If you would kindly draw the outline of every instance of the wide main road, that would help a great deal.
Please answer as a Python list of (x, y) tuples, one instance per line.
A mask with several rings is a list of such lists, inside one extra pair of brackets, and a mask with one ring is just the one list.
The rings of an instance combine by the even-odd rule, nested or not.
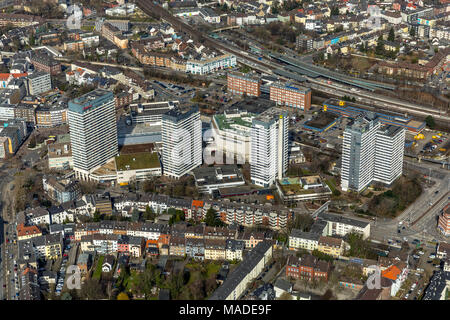
[[(239, 62), (249, 65), (251, 67), (271, 73), (270, 70), (279, 69), (285, 70), (285, 65), (266, 60), (261, 61), (238, 48), (233, 47), (230, 43), (224, 44), (211, 38), (179, 19), (163, 8), (149, 0), (137, 0), (136, 2), (143, 12), (154, 17), (160, 18), (172, 24), (175, 29), (201, 42), (205, 45), (221, 51), (233, 54), (239, 58)], [(369, 99), (376, 107), (404, 113), (406, 112), (410, 114), (422, 117), (426, 115), (432, 115), (442, 121), (450, 122), (450, 116), (441, 113), (441, 112), (411, 103), (384, 97), (380, 95), (370, 93), (350, 91), (350, 87), (341, 87), (338, 91), (350, 93), (355, 97), (359, 97), (361, 101)], [(327, 92), (332, 89), (336, 90), (335, 85), (331, 86), (318, 80), (301, 75), (315, 85), (314, 89), (324, 92)], [(291, 80), (285, 77), (280, 77), (289, 80)]]
[[(421, 195), (416, 201), (403, 211), (400, 215), (393, 219), (385, 219), (379, 218), (371, 227), (371, 238), (383, 241), (387, 241), (387, 239), (397, 239), (401, 240), (405, 237), (411, 240), (415, 238), (425, 240), (440, 239), (441, 237), (437, 231), (437, 216), (443, 205), (447, 202), (450, 188), (450, 174), (441, 174), (445, 170), (436, 169), (431, 180), (435, 184), (430, 187), (426, 186)], [(401, 233), (397, 233), (397, 229), (401, 229)]]

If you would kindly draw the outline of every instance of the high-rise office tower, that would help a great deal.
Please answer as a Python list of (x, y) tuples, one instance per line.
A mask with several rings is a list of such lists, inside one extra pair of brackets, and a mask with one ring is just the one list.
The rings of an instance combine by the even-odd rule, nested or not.
[(177, 179), (186, 174), (190, 171), (202, 164), (202, 126), (198, 107), (192, 107), (187, 110), (182, 110), (179, 108), (175, 108), (162, 115), (162, 141), (163, 147), (162, 154), (163, 174)]
[(255, 117), (252, 121), (251, 138), (250, 169), (251, 179), (252, 183), (263, 187), (267, 187), (274, 183), (276, 179), (281, 179), (284, 175), (288, 166), (288, 116), (286, 112), (278, 108), (272, 108)]
[(69, 107), (68, 116), (72, 149), (74, 171), (77, 178), (84, 180), (89, 180), (89, 175), (96, 169), (104, 164), (118, 154), (118, 143), (114, 96), (112, 92), (101, 89), (97, 89), (68, 102)]
[(356, 118), (355, 121), (345, 129), (342, 150), (341, 185), (343, 191), (353, 190), (359, 192), (365, 188), (373, 181), (379, 181), (389, 185), (402, 174), (405, 129), (394, 126), (386, 126), (382, 127), (380, 122), (371, 114), (367, 114), (369, 116)]

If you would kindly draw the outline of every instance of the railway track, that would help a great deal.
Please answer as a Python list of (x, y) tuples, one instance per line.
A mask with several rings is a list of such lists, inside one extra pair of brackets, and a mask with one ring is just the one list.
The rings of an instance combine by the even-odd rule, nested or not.
[(421, 219), (438, 205), (444, 198), (448, 196), (449, 192), (447, 192), (439, 199), (427, 210), (419, 217), (413, 222), (412, 221), (411, 226), (413, 226), (418, 223)]
[[(168, 22), (178, 31), (188, 35), (207, 46), (211, 47), (226, 53), (230, 53), (240, 58), (253, 63), (269, 71), (278, 68), (284, 69), (284, 65), (272, 63), (268, 64), (248, 55), (244, 55), (240, 50), (229, 47), (217, 41), (210, 38), (205, 34), (182, 21), (160, 6), (149, 0), (137, 0), (136, 3), (141, 9), (145, 13), (156, 18), (164, 20)], [(381, 108), (385, 109), (394, 109), (393, 111), (405, 113), (406, 112), (422, 118), (427, 115), (432, 115), (441, 121), (450, 122), (450, 117), (434, 110), (427, 108), (420, 108), (413, 106), (410, 104), (402, 104), (387, 100), (384, 98), (380, 98), (348, 91), (351, 89), (341, 89), (341, 91), (346, 91), (352, 94), (352, 95), (367, 99), (371, 99), (375, 102), (379, 103)], [(311, 78), (304, 76), (309, 82), (325, 87), (333, 89), (333, 87)], [(279, 76), (281, 79), (292, 80), (286, 77)], [(387, 103), (390, 103), (390, 108), (383, 106)]]

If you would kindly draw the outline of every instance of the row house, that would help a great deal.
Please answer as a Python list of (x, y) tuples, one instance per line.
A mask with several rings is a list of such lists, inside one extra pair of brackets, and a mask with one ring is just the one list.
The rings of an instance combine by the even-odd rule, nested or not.
[(197, 238), (187, 238), (186, 236), (185, 241), (185, 248), (186, 256), (197, 260), (203, 261), (205, 258), (205, 242), (203, 239)]
[(185, 237), (187, 239), (204, 239), (204, 229), (205, 229), (204, 225), (197, 225), (195, 226), (190, 226), (186, 228)]
[(148, 223), (135, 223), (120, 221), (101, 221), (103, 222), (94, 223), (80, 224), (76, 226), (75, 235), (75, 240), (80, 241), (82, 236), (97, 234), (110, 235), (125, 235), (135, 237), (140, 237), (149, 240), (160, 241), (163, 245), (168, 243), (169, 229), (167, 225)]
[(180, 58), (173, 54), (163, 53), (151, 51), (148, 47), (144, 47), (143, 45), (134, 45), (132, 49), (133, 55), (143, 64), (160, 67), (164, 67), (172, 69), (178, 71), (186, 71), (186, 61)]
[(50, 224), (61, 224), (67, 222), (74, 222), (74, 214), (66, 211), (63, 206), (59, 205), (60, 206), (53, 206), (48, 209), (48, 210), (50, 217)]
[(239, 261), (243, 260), (243, 253), (245, 246), (245, 241), (229, 239), (226, 242), (225, 255), (225, 259), (231, 261), (235, 260)]
[(33, 15), (21, 14), (4, 13), (0, 13), (0, 26), (4, 27), (10, 25), (16, 28), (19, 27), (25, 27), (33, 25), (38, 25), (44, 23), (45, 21), (42, 17)]
[(121, 92), (116, 95), (115, 96), (115, 103), (116, 109), (123, 107), (132, 103), (134, 99), (133, 98), (133, 93), (127, 92)]
[(206, 211), (204, 209), (205, 202), (200, 200), (192, 200), (192, 204), (191, 205), (190, 210), (187, 210), (185, 216), (185, 220), (190, 220), (199, 221), (203, 220), (206, 215)]
[(205, 239), (204, 241), (205, 245), (204, 258), (206, 260), (225, 260), (226, 256), (226, 240), (222, 239)]
[(69, 213), (75, 214), (73, 215), (75, 216), (79, 215), (86, 216), (92, 216), (95, 210), (94, 204), (88, 201), (89, 197), (90, 196), (83, 195), (82, 199), (74, 201), (68, 201), (61, 204), (62, 207)]
[(99, 234), (99, 230), (98, 223), (87, 223), (85, 224), (80, 224), (76, 225), (75, 232), (75, 241), (81, 241), (82, 237), (97, 234)]
[(27, 221), (31, 224), (37, 225), (46, 224), (50, 224), (51, 220), (50, 219), (50, 215), (47, 209), (43, 207), (37, 207), (33, 208), (28, 208), (25, 210), (25, 214)]
[(62, 256), (63, 240), (61, 232), (56, 234), (49, 234), (40, 236), (32, 239), (33, 245), (36, 251), (38, 257), (44, 258), (47, 260), (53, 260), (57, 259)]
[(118, 239), (117, 245), (118, 251), (118, 253), (122, 253), (128, 255), (129, 255), (135, 258), (140, 258), (142, 255), (144, 247), (144, 239), (140, 237), (136, 237), (123, 235)]
[(236, 239), (237, 233), (237, 231), (234, 231), (224, 227), (212, 227), (206, 226), (204, 229), (204, 238), (205, 240), (209, 239), (214, 240), (219, 240)]
[(23, 224), (18, 224), (16, 230), (17, 228), (17, 238), (19, 241), (24, 240), (31, 239), (35, 237), (38, 237), (42, 235), (42, 231), (35, 225), (27, 226)]
[(81, 237), (81, 242), (80, 240), (81, 248), (82, 252), (89, 251), (95, 251), (98, 253), (103, 255), (116, 253), (118, 250), (118, 241), (120, 237), (119, 235), (105, 234), (92, 234), (94, 235), (85, 236)]
[(237, 237), (237, 240), (240, 240), (244, 242), (245, 248), (252, 248), (256, 247), (257, 244), (265, 240), (265, 236), (263, 232), (244, 232)]
[(169, 255), (172, 256), (184, 256), (186, 253), (185, 238), (183, 237), (171, 237), (169, 243)]

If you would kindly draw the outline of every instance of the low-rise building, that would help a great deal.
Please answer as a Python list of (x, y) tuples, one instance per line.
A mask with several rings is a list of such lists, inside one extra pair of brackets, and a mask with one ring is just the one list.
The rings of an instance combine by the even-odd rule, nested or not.
[(238, 186), (245, 185), (245, 181), (240, 171), (236, 165), (221, 165), (223, 166), (211, 167), (200, 167), (193, 170), (196, 186), (200, 193), (207, 193), (212, 194), (216, 190), (220, 188), (234, 187)]
[(247, 75), (246, 74), (233, 72), (234, 73), (227, 73), (227, 90), (233, 94), (255, 96), (257, 97), (261, 95), (261, 89), (260, 91), (261, 84), (261, 80), (259, 77)]
[(51, 199), (56, 201), (60, 203), (77, 200), (81, 198), (81, 191), (79, 186), (77, 182), (73, 180), (64, 178), (60, 179), (54, 177), (50, 177), (44, 176), (43, 179), (43, 189)]
[(26, 80), (27, 91), (29, 95), (38, 95), (42, 93), (50, 91), (52, 88), (52, 84), (50, 74), (45, 72), (40, 71), (36, 72), (35, 72), (27, 77)]
[(184, 256), (186, 253), (185, 238), (183, 237), (171, 237), (169, 243), (169, 255), (174, 256)]
[(294, 109), (309, 110), (311, 106), (311, 90), (308, 88), (302, 87), (298, 85), (286, 84), (279, 83), (275, 83), (270, 86), (270, 100), (275, 101), (279, 105), (290, 107)]
[(117, 182), (121, 185), (127, 185), (133, 181), (142, 181), (154, 176), (161, 176), (162, 172), (160, 160), (157, 152), (143, 152), (139, 153), (121, 154), (115, 157), (116, 170), (117, 174)]
[(65, 134), (63, 135), (57, 135), (55, 142), (48, 145), (48, 154), (47, 152), (48, 159), (48, 163), (49, 169), (66, 170), (73, 168), (73, 163), (72, 150), (70, 138), (70, 134)]
[(212, 58), (203, 60), (188, 60), (186, 64), (186, 72), (189, 73), (202, 75), (214, 72), (222, 69), (235, 67), (237, 62), (236, 61), (236, 56), (228, 54), (223, 55)]
[(330, 237), (324, 236), (322, 236), (319, 238), (317, 250), (321, 252), (329, 255), (335, 258), (337, 258), (343, 254), (344, 252), (344, 241), (341, 239)]
[(318, 242), (321, 234), (310, 232), (304, 232), (298, 229), (292, 229), (291, 233), (289, 236), (289, 249), (294, 250), (302, 249), (306, 250), (311, 251), (318, 249)]
[(245, 242), (238, 240), (228, 239), (230, 240), (226, 240), (226, 249), (225, 256), (226, 260), (231, 260), (229, 261), (238, 260), (242, 260), (243, 258), (243, 252), (245, 248)]
[(205, 260), (225, 260), (226, 254), (226, 240), (220, 239), (205, 239), (204, 241), (205, 245), (204, 256)]
[(261, 242), (254, 248), (227, 278), (219, 288), (210, 296), (209, 300), (238, 300), (242, 295), (246, 289), (248, 284), (260, 274), (271, 259), (273, 252), (272, 244), (269, 242)]
[(449, 236), (450, 234), (450, 201), (443, 209), (441, 214), (439, 215), (438, 226), (438, 230), (445, 236)]
[(320, 281), (321, 280), (327, 281), (329, 274), (330, 270), (330, 266), (329, 262), (322, 261), (310, 254), (306, 254), (299, 258), (292, 255), (288, 257), (286, 268), (286, 276), (298, 279), (306, 280), (311, 281), (316, 280)]
[(18, 224), (17, 227), (17, 238), (19, 241), (24, 240), (31, 239), (35, 237), (38, 237), (42, 235), (42, 231), (40, 230), (38, 226), (35, 225), (27, 226), (23, 224)]
[(286, 203), (290, 203), (298, 201), (325, 200), (331, 198), (332, 192), (328, 186), (328, 185), (322, 182), (320, 176), (307, 176), (303, 177), (288, 177), (277, 180), (276, 186), (279, 194), (282, 200)]
[(341, 216), (340, 215), (323, 212), (319, 214), (319, 218), (327, 222), (326, 235), (331, 236), (337, 235), (342, 237), (352, 232), (360, 234), (364, 240), (370, 237), (370, 224), (369, 222)]

